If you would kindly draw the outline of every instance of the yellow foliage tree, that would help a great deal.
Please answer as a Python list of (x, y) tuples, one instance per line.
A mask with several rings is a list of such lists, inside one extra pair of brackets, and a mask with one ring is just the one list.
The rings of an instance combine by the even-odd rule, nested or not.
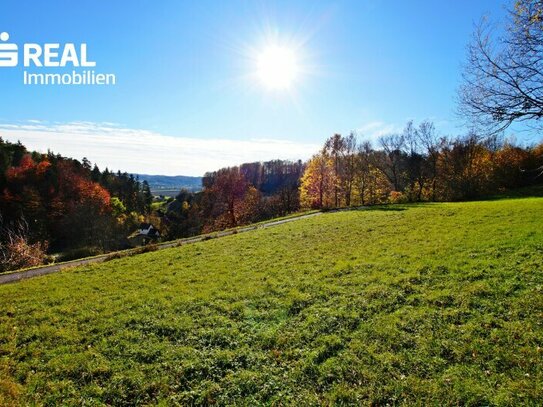
[(314, 209), (321, 208), (331, 208), (334, 204), (334, 189), (337, 184), (336, 176), (334, 174), (334, 168), (332, 159), (326, 154), (320, 153), (312, 157), (308, 163), (305, 171), (301, 179), (300, 188), (300, 203), (302, 208), (310, 208)]

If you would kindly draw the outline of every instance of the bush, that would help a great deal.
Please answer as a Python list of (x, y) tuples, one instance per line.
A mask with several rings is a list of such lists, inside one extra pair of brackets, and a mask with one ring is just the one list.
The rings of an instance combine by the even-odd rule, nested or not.
[(391, 191), (389, 195), (389, 203), (395, 204), (404, 203), (408, 202), (408, 199), (406, 195), (405, 195), (401, 192), (395, 191)]
[(48, 242), (29, 243), (26, 237), (22, 235), (12, 234), (8, 237), (7, 242), (1, 244), (0, 249), (0, 271), (6, 271), (37, 266), (43, 264), (46, 258), (46, 251), (48, 246)]

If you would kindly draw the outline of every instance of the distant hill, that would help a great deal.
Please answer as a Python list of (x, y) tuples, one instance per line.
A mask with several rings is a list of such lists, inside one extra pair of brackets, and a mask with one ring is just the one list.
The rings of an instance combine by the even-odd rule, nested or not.
[(186, 176), (181, 175), (177, 176), (154, 175), (142, 174), (133, 174), (138, 176), (141, 181), (146, 181), (149, 183), (152, 193), (156, 195), (164, 195), (175, 196), (182, 188), (195, 192), (202, 190), (202, 177)]

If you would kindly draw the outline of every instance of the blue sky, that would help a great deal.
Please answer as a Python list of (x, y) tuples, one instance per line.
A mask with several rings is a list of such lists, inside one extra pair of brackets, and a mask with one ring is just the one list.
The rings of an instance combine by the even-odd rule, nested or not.
[[(505, 14), (503, 3), (497, 0), (411, 1), (394, 0), (320, 1), (41, 1), (27, 2), (3, 0), (0, 15), (0, 31), (10, 33), (10, 41), (21, 45), (27, 42), (88, 43), (90, 58), (98, 63), (94, 71), (116, 74), (116, 86), (26, 86), (22, 84), (23, 67), (0, 69), (0, 135), (7, 139), (20, 138), (32, 148), (53, 150), (80, 158), (84, 155), (103, 166), (137, 172), (199, 174), (205, 171), (254, 159), (289, 158), (307, 158), (329, 135), (356, 130), (371, 139), (384, 132), (401, 130), (407, 120), (432, 119), (442, 133), (450, 135), (465, 132), (455, 115), (455, 91), (461, 80), (460, 69), (474, 24), (486, 13), (498, 22)], [(270, 91), (255, 79), (255, 55), (271, 41), (293, 48), (301, 71), (288, 90)], [(137, 160), (138, 149), (149, 157), (145, 165)], [(131, 140), (135, 143), (125, 155), (118, 152)], [(164, 144), (153, 151), (154, 142)]]

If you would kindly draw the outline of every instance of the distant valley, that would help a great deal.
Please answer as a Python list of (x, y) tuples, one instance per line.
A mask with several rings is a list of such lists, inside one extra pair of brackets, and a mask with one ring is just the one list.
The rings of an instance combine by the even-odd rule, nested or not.
[(133, 175), (138, 176), (140, 181), (147, 181), (150, 186), (151, 192), (155, 195), (175, 196), (182, 189), (186, 189), (193, 192), (201, 191), (202, 187), (202, 177), (186, 176), (181, 175), (177, 176), (154, 175), (142, 174), (135, 174)]

